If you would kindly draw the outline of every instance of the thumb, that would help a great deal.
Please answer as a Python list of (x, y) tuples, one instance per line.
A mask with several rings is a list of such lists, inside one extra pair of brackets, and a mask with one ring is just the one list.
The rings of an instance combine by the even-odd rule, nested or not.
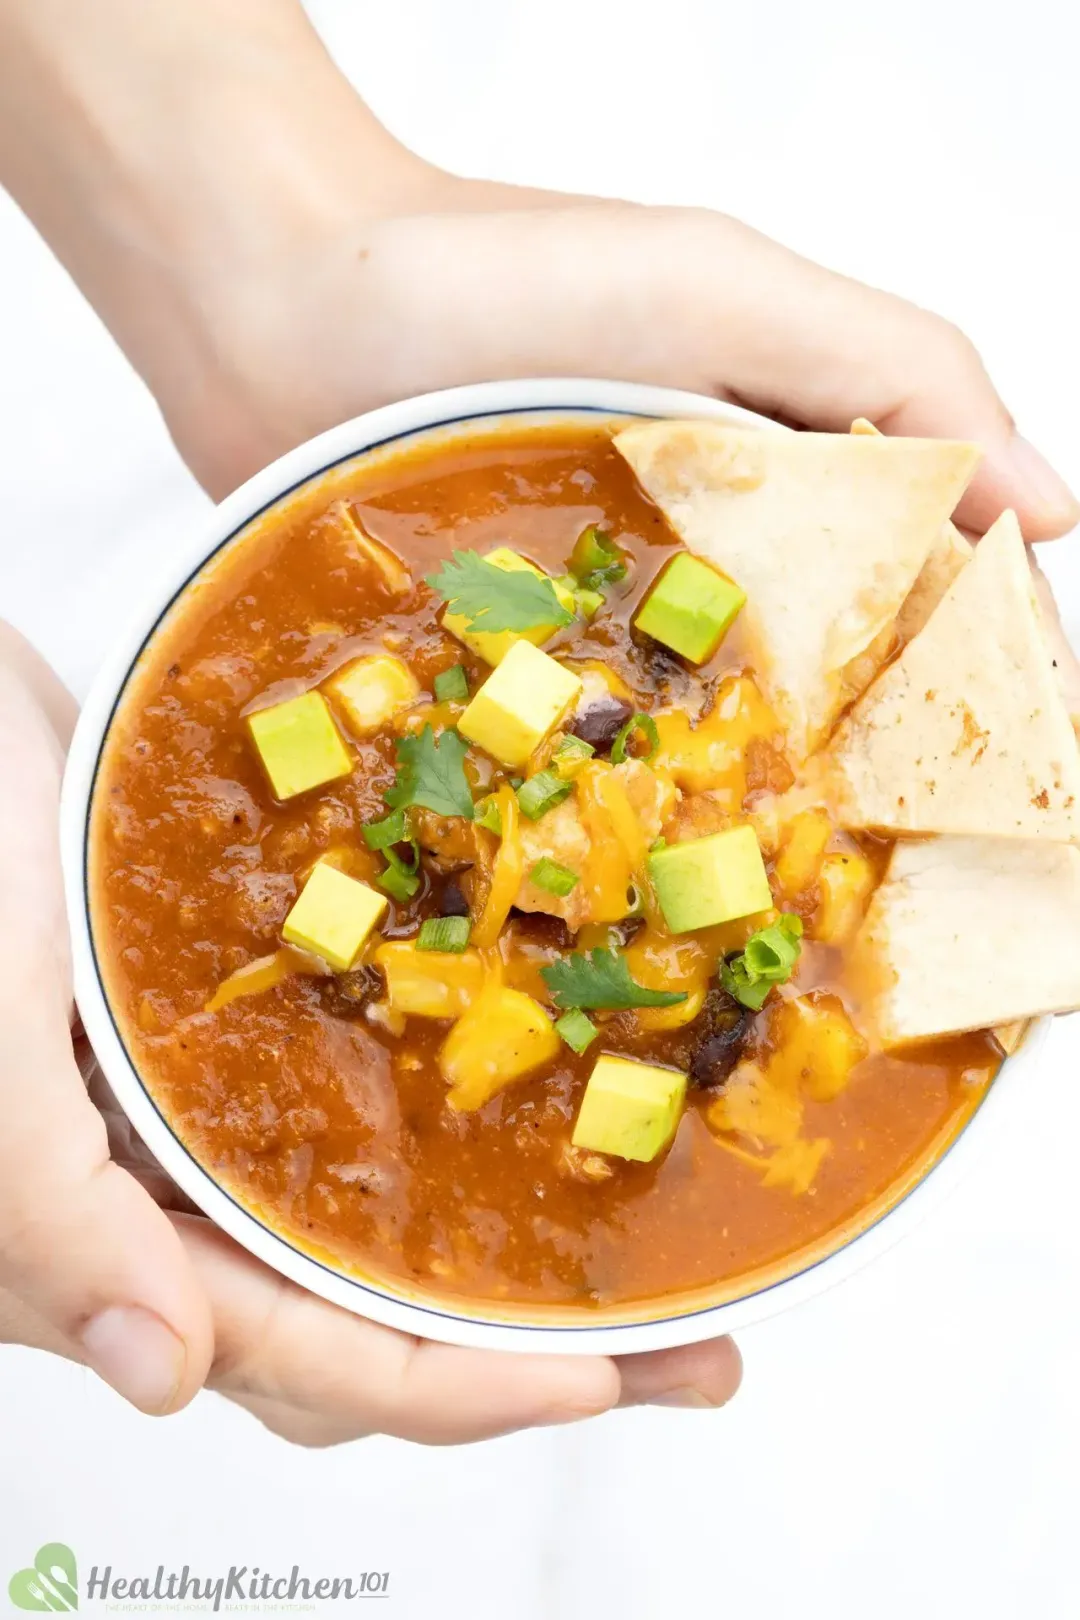
[(165, 1413), (184, 1405), (202, 1384), (213, 1352), (209, 1307), (171, 1224), (134, 1179), (110, 1160), (104, 1121), (89, 1100), (75, 1060), (68, 1023), (69, 996), (65, 925), (60, 892), (56, 826), (61, 757), (56, 732), (11, 663), (0, 665), (0, 757), (6, 762), (0, 806), (0, 1217), (0, 1289), (7, 1289), (55, 1328), (102, 1377), (143, 1411)]
[(42, 984), (7, 980), (0, 1001), (0, 1115), (5, 1121), (0, 1141), (0, 1283), (56, 1328), (100, 1376), (143, 1412), (162, 1414), (178, 1410), (202, 1387), (212, 1358), (213, 1338), (208, 1305), (170, 1221), (131, 1175), (110, 1161), (105, 1123), (90, 1103), (74, 1058), (63, 1003), (42, 993)]

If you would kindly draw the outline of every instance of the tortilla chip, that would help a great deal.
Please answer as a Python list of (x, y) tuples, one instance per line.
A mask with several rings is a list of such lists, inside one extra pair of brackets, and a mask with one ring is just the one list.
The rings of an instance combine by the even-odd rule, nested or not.
[[(798, 764), (826, 734), (853, 690), (849, 666), (872, 646), (888, 648), (896, 616), (980, 456), (976, 446), (948, 441), (734, 429), (714, 423), (661, 421), (630, 426), (613, 440), (642, 485), (690, 550), (711, 560), (745, 590), (748, 600), (740, 618), (760, 682), (787, 731), (792, 762)], [(868, 661), (858, 674), (864, 682), (873, 672)]]
[[(903, 645), (921, 630), (957, 575), (973, 554), (973, 546), (949, 519), (942, 527), (912, 588), (899, 611), (896, 622), (897, 640)], [(851, 434), (880, 436), (877, 428), (865, 418), (858, 418), (852, 423)]]
[(1012, 1055), (1019, 1047), (1030, 1026), (1030, 1020), (1023, 1019), (1000, 1025), (994, 1027), (993, 1033), (1006, 1057)]
[(828, 753), (836, 771), (837, 812), (844, 826), (893, 833), (976, 835), (1068, 841), (1080, 835), (1080, 754), (1051, 659), (1016, 518), (1009, 511), (991, 528), (924, 628), (875, 682), (843, 723)]
[(1080, 736), (1080, 663), (1065, 634), (1050, 583), (1036, 561), (1033, 549), (1028, 547), (1028, 558), (1036, 599), (1039, 606), (1043, 631), (1061, 694), (1075, 732)]
[(920, 573), (898, 614), (897, 631), (900, 641), (906, 644), (923, 628), (959, 573), (973, 556), (974, 548), (950, 521), (936, 539)]
[(1071, 846), (1009, 840), (938, 838), (896, 844), (885, 878), (873, 897), (852, 954), (866, 980), (861, 986), (880, 1040), (888, 1046), (1080, 1008), (1080, 851)]

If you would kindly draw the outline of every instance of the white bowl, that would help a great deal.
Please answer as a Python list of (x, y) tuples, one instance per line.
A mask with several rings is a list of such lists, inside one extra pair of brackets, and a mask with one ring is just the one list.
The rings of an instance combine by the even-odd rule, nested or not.
[(87, 880), (87, 853), (90, 804), (101, 750), (120, 696), (140, 654), (162, 617), (204, 563), (261, 512), (310, 479), (371, 449), (473, 421), (535, 413), (540, 420), (580, 416), (705, 417), (776, 431), (775, 425), (749, 412), (697, 395), (655, 387), (581, 379), (503, 381), (443, 391), (379, 409), (324, 433), (281, 458), (230, 495), (161, 566), (140, 614), (119, 636), (85, 703), (70, 752), (61, 806), (62, 857), (74, 957), (75, 993), (82, 1021), (116, 1097), (151, 1152), (186, 1195), (237, 1242), (294, 1282), (346, 1309), (400, 1330), (460, 1345), (510, 1350), (619, 1354), (698, 1342), (763, 1319), (821, 1292), (865, 1264), (905, 1234), (958, 1180), (994, 1120), (1005, 1112), (1006, 1096), (1023, 1086), (1048, 1030), (1048, 1019), (1030, 1031), (1020, 1050), (1006, 1062), (971, 1122), (922, 1179), (883, 1213), (818, 1259), (795, 1258), (793, 1273), (718, 1304), (679, 1306), (662, 1300), (624, 1311), (570, 1312), (500, 1311), (490, 1303), (435, 1299), (396, 1281), (367, 1279), (333, 1269), (262, 1223), (200, 1166), (154, 1103), (124, 1047), (105, 995), (91, 935)]

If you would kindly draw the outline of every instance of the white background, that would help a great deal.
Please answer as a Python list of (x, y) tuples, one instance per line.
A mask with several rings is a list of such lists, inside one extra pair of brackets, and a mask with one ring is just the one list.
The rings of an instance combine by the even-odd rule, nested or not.
[[(642, 1411), (466, 1450), (428, 1452), (383, 1440), (313, 1455), (290, 1449), (211, 1396), (167, 1424), (138, 1418), (84, 1373), (15, 1351), (0, 1353), (0, 1582), (50, 1538), (120, 1566), (257, 1564), (392, 1569), (392, 1614), (482, 1620), (653, 1620), (661, 1614), (847, 1620), (1055, 1619), (1080, 1613), (1075, 1550), (1080, 1440), (1079, 1026), (1059, 1024), (1023, 1108), (933, 1224), (840, 1291), (744, 1337), (746, 1387), (732, 1407), (716, 1414)], [(727, 209), (821, 260), (940, 308), (972, 332), (1024, 428), (1080, 486), (1080, 235), (1077, 29), (1069, 0), (908, 0), (904, 5), (842, 0), (636, 0), (324, 0), (311, 8), (350, 74), (395, 132), (444, 165), (499, 178)], [(149, 558), (203, 502), (169, 445), (148, 396), (17, 212), (0, 198), (0, 611), (31, 634), (77, 690), (83, 689)], [(1080, 625), (1080, 535), (1049, 563), (1075, 637)]]

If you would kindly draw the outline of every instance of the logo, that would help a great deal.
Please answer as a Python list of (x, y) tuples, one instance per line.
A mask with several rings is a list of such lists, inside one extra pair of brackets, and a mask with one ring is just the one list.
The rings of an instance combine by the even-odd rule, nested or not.
[(77, 1610), (79, 1606), (76, 1557), (68, 1546), (60, 1543), (50, 1543), (39, 1548), (32, 1567), (17, 1571), (10, 1580), (8, 1591), (12, 1604), (24, 1611), (53, 1613)]
[[(115, 1575), (112, 1564), (91, 1564), (82, 1595), (92, 1611), (101, 1602), (120, 1612), (154, 1610), (179, 1604), (185, 1613), (230, 1613), (315, 1612), (315, 1605), (328, 1600), (354, 1602), (389, 1597), (389, 1571), (357, 1571), (349, 1577), (306, 1575), (295, 1563), (287, 1574), (234, 1564), (223, 1574), (194, 1574), (186, 1563), (180, 1571), (159, 1564), (153, 1574)], [(31, 1567), (15, 1572), (8, 1585), (9, 1599), (19, 1610), (52, 1614), (80, 1609), (80, 1597), (76, 1558), (71, 1549), (62, 1543), (48, 1543), (40, 1548)]]

